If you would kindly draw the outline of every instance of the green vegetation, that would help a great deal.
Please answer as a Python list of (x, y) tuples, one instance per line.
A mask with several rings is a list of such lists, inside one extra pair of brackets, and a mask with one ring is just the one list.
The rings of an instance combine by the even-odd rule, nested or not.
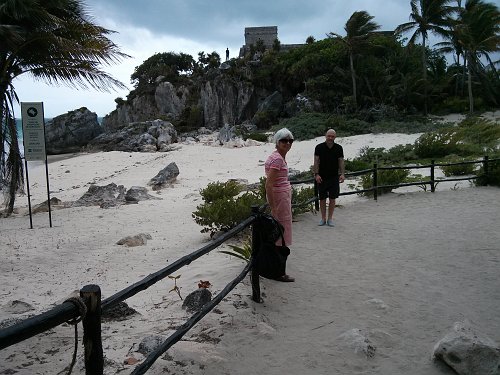
[(232, 249), (228, 251), (224, 250), (219, 251), (223, 253), (230, 255), (248, 262), (249, 261), (252, 254), (252, 248), (251, 237), (247, 237), (243, 242), (241, 246), (234, 245), (230, 245), (228, 246)]
[(259, 193), (251, 192), (242, 192), (243, 187), (235, 181), (228, 181), (226, 182), (217, 182), (208, 184), (208, 186), (200, 191), (204, 203), (198, 206), (196, 210), (192, 215), (196, 223), (203, 227), (201, 233), (209, 233), (212, 235), (220, 231), (227, 231), (251, 215), (251, 205), (262, 205), (264, 201)]
[[(407, 182), (410, 175), (410, 171), (406, 169), (396, 169), (394, 170), (382, 170), (378, 171), (377, 178), (377, 186), (395, 185)], [(374, 186), (372, 174), (366, 174), (361, 176), (361, 183), (362, 189), (368, 189)], [(385, 194), (390, 192), (395, 188), (389, 187), (377, 189), (378, 195)], [(369, 196), (373, 196), (373, 191), (361, 193), (361, 195)]]
[[(443, 166), (441, 168), (443, 172), (446, 177), (457, 176), (470, 175), (474, 173), (475, 168), (476, 168), (474, 164), (459, 164), (455, 165), (451, 165)], [(468, 159), (462, 158), (455, 155), (449, 155), (444, 159), (446, 163), (458, 163), (468, 161)]]

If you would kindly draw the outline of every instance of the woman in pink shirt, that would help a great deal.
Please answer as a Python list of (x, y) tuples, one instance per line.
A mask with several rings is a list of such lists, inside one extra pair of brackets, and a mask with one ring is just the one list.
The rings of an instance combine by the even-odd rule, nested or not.
[[(265, 187), (267, 201), (271, 210), (272, 216), (284, 227), (284, 239), (286, 247), (292, 244), (292, 240), (291, 185), (288, 178), (288, 168), (285, 157), (292, 145), (294, 139), (292, 134), (287, 128), (283, 128), (275, 133), (274, 138), (276, 149), (267, 159), (265, 165), (266, 180)], [(285, 274), (276, 280), (283, 281), (293, 281), (295, 279)], [(282, 240), (280, 237), (276, 242), (277, 250), (282, 246)]]

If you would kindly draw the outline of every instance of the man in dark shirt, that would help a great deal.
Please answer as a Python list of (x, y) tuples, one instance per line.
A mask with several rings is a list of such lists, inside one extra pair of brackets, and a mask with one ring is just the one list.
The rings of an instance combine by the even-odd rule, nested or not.
[[(315, 179), (318, 185), (318, 189), (320, 202), (320, 210), (322, 217), (319, 226), (328, 225), (334, 227), (333, 216), (335, 205), (335, 199), (339, 196), (340, 188), (340, 183), (343, 183), (345, 179), (344, 175), (345, 171), (343, 148), (334, 142), (336, 137), (336, 131), (330, 128), (326, 133), (326, 141), (316, 146), (314, 154), (314, 164), (313, 168)], [(329, 198), (328, 207), (328, 216), (327, 218), (326, 201), (327, 197)]]

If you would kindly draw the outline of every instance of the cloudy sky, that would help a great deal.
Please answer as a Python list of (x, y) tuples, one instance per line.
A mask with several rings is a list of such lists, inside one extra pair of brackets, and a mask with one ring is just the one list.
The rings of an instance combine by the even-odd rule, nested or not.
[[(381, 25), (381, 30), (392, 30), (398, 25), (409, 20), (410, 0), (310, 0), (306, 1), (290, 0), (258, 0), (246, 1), (224, 0), (146, 0), (142, 1), (130, 0), (84, 0), (88, 11), (96, 23), (117, 32), (110, 37), (123, 51), (133, 57), (105, 70), (127, 85), (130, 89), (107, 93), (102, 93), (92, 90), (77, 90), (64, 87), (52, 87), (40, 82), (34, 82), (31, 76), (26, 75), (14, 82), (20, 102), (43, 101), (45, 117), (53, 117), (84, 106), (102, 117), (115, 109), (114, 99), (118, 97), (125, 98), (131, 88), (130, 77), (135, 68), (155, 53), (165, 52), (188, 53), (196, 59), (199, 51), (208, 52), (216, 51), (224, 60), (226, 47), (230, 49), (230, 57), (235, 57), (244, 43), (244, 28), (258, 26), (278, 26), (278, 37), (282, 44), (303, 43), (310, 34), (318, 40), (324, 39), (327, 33), (332, 31), (345, 36), (344, 25), (354, 11), (364, 10), (375, 17), (374, 21)], [(493, 0), (498, 4), (500, 0)]]

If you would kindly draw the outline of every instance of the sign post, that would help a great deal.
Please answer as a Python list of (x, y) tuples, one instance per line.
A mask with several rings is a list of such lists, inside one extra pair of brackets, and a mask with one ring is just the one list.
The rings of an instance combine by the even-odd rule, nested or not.
[(23, 133), (24, 152), (27, 183), (28, 200), (30, 219), (30, 228), (33, 229), (29, 183), (27, 161), (45, 161), (46, 177), (48, 204), (49, 219), (50, 227), (52, 227), (49, 181), (45, 139), (45, 130), (43, 106), (43, 102), (22, 102), (21, 106)]

